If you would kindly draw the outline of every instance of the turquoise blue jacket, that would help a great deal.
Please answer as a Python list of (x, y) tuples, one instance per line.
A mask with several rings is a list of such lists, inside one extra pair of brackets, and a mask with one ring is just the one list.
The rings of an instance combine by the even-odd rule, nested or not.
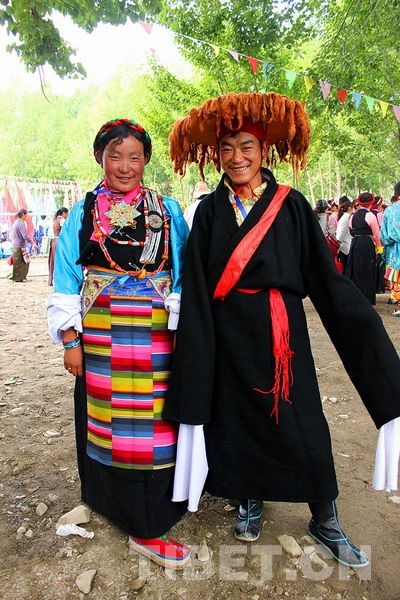
[(386, 265), (397, 271), (400, 270), (400, 202), (399, 200), (385, 209), (383, 216), (381, 231), (380, 235), (382, 243), (384, 247), (384, 260)]

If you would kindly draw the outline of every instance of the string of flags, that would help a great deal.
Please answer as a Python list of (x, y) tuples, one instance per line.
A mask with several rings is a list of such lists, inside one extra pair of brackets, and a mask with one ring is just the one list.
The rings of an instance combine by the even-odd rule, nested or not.
[[(336, 90), (336, 96), (342, 107), (350, 97), (356, 110), (358, 110), (363, 99), (370, 113), (376, 110), (380, 110), (384, 118), (390, 107), (399, 124), (400, 122), (400, 106), (378, 99), (366, 94), (342, 88)], [(273, 63), (231, 50), (219, 46), (187, 35), (171, 32), (174, 36), (178, 35), (194, 42), (209, 45), (213, 50), (215, 55), (218, 56), (223, 52), (228, 52), (237, 63), (244, 58), (247, 61), (254, 75), (261, 67), (265, 80), (275, 67)], [(289, 89), (291, 89), (298, 78), (303, 78), (304, 85), (307, 93), (318, 84), (323, 100), (326, 101), (333, 91), (331, 82), (321, 80), (319, 82), (307, 75), (292, 70), (279, 68), (279, 70), (283, 70)], [(152, 35), (153, 24), (141, 21), (138, 22), (148, 34)]]

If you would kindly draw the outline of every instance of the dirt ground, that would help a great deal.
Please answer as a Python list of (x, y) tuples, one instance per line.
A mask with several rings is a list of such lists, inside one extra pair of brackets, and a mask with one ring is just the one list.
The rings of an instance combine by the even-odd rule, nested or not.
[[(51, 343), (47, 333), (44, 302), (49, 292), (46, 259), (38, 258), (31, 262), (29, 282), (16, 284), (7, 279), (10, 268), (4, 259), (0, 261), (1, 322), (0, 403), (0, 511), (0, 597), (9, 600), (57, 600), (61, 599), (128, 600), (143, 598), (152, 600), (187, 599), (257, 600), (282, 598), (317, 600), (400, 600), (400, 504), (396, 503), (400, 493), (374, 492), (371, 487), (376, 431), (309, 301), (305, 302), (324, 410), (330, 426), (340, 492), (338, 506), (342, 527), (370, 555), (371, 567), (357, 571), (339, 566), (317, 547), (317, 553), (326, 563), (320, 567), (307, 558), (313, 540), (305, 538), (309, 516), (308, 506), (301, 504), (265, 503), (263, 532), (256, 545), (241, 544), (232, 538), (235, 514), (228, 499), (203, 497), (199, 513), (188, 513), (172, 531), (174, 536), (192, 546), (192, 562), (182, 573), (164, 571), (128, 549), (126, 536), (104, 518), (92, 512), (90, 521), (82, 526), (95, 534), (91, 540), (77, 536), (56, 536), (56, 524), (60, 516), (80, 504), (80, 490), (75, 458), (72, 393), (74, 380), (62, 367), (62, 348)], [(400, 347), (400, 320), (392, 317), (386, 294), (378, 296), (377, 309), (396, 347)], [(292, 535), (305, 552), (300, 558), (291, 557), (279, 544), (277, 536)], [(88, 570), (96, 571), (87, 595), (76, 584), (77, 577)], [(209, 552), (209, 560), (199, 560), (197, 553), (201, 545), (203, 552)]]

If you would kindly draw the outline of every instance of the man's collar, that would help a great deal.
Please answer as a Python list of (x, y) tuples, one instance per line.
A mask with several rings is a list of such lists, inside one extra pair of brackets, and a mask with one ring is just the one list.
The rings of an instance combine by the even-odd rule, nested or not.
[[(267, 187), (269, 178), (266, 174), (262, 172), (261, 174), (263, 179), (262, 183), (253, 190), (255, 199), (259, 199)], [(234, 196), (236, 193), (232, 183), (230, 179), (227, 175), (225, 175), (223, 181), (224, 185)]]

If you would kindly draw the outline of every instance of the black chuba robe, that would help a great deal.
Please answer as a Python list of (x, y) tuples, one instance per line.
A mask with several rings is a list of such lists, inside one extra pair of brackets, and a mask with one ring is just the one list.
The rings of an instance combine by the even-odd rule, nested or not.
[[(309, 295), (349, 375), (377, 427), (400, 415), (400, 361), (379, 316), (351, 281), (336, 271), (323, 233), (307, 200), (297, 190), (291, 190), (270, 229), (244, 270), (236, 287), (259, 291), (250, 295), (233, 290), (222, 300), (213, 300), (213, 293), (229, 258), (238, 243), (257, 222), (276, 191), (277, 184), (271, 172), (262, 170), (269, 181), (266, 189), (239, 228), (222, 178), (216, 190), (200, 203), (189, 239), (185, 263), (180, 317), (168, 397), (163, 416), (181, 423), (204, 425), (209, 472), (205, 489), (213, 495), (228, 498), (251, 498), (275, 501), (315, 502), (333, 500), (338, 494), (329, 430), (322, 407), (302, 300)], [(269, 390), (274, 384), (274, 359), (272, 345), (269, 288), (279, 288), (285, 303), (289, 321), (293, 380), (289, 402), (279, 401), (279, 421), (272, 416), (273, 398), (253, 389)]]

